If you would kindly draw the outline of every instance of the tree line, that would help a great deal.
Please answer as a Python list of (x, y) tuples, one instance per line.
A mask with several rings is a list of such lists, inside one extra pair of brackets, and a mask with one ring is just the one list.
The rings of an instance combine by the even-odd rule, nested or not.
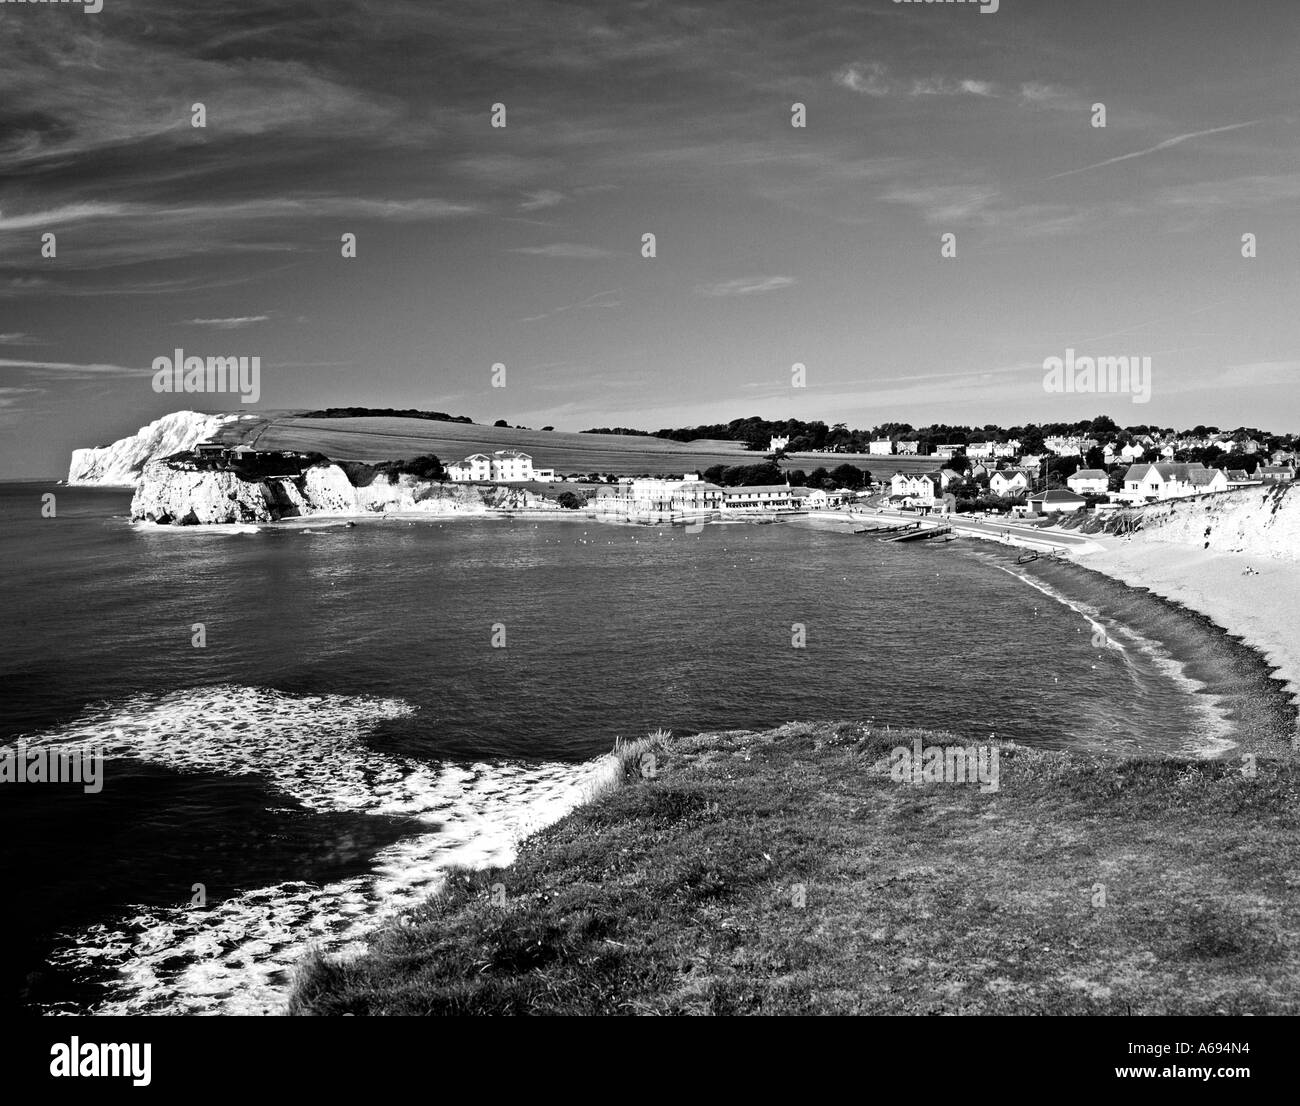
[[(1163, 438), (1177, 435), (1202, 436), (1221, 433), (1218, 427), (1201, 424), (1184, 431), (1144, 424), (1121, 427), (1110, 417), (1102, 415), (1090, 419), (1007, 426), (992, 423), (978, 426), (936, 423), (918, 427), (906, 422), (884, 422), (869, 429), (852, 429), (842, 422), (830, 425), (820, 420), (741, 418), (722, 423), (647, 431), (624, 427), (591, 428), (581, 433), (646, 436), (686, 443), (702, 439), (744, 442), (750, 450), (767, 452), (773, 437), (790, 439), (783, 452), (833, 451), (867, 453), (870, 441), (886, 439), (917, 440), (920, 453), (930, 453), (937, 445), (968, 445), (1019, 440), (1025, 453), (1042, 453), (1045, 438), (1058, 436), (1096, 438), (1100, 444), (1126, 445), (1143, 435)], [(1279, 436), (1250, 427), (1240, 427), (1231, 433), (1235, 441), (1253, 438), (1269, 449), (1291, 446), (1296, 438), (1290, 435)]]

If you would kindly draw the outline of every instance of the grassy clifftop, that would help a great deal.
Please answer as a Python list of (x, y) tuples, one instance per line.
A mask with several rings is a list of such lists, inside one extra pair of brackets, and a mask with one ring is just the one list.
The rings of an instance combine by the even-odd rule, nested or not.
[(795, 724), (764, 733), (731, 732), (651, 743), (653, 776), (637, 771), (644, 745), (625, 752), (625, 782), (524, 843), (516, 863), (506, 869), (455, 873), (443, 894), (375, 934), (369, 954), (345, 966), (314, 959), (301, 970), (290, 1009), (297, 1014), (937, 1014), (1297, 1013), (1300, 1009), (1300, 778), (1292, 758), (1220, 761), (1128, 760), (1000, 746), (998, 790), (972, 783), (895, 781), (893, 748), (957, 744), (948, 736), (843, 723)]
[[(281, 414), (240, 436), (260, 449), (296, 449), (319, 451), (337, 460), (377, 461), (433, 452), (446, 464), (476, 452), (515, 448), (529, 453), (538, 467), (553, 468), (562, 474), (599, 472), (620, 475), (701, 471), (717, 464), (734, 465), (760, 462), (764, 454), (747, 450), (742, 442), (702, 439), (685, 443), (651, 437), (533, 430), (396, 417), (314, 418)], [(870, 469), (878, 479), (896, 471), (913, 472), (928, 471), (936, 467), (935, 459), (912, 457), (872, 457), (844, 454), (799, 454), (781, 460), (782, 469), (811, 469), (850, 462)]]

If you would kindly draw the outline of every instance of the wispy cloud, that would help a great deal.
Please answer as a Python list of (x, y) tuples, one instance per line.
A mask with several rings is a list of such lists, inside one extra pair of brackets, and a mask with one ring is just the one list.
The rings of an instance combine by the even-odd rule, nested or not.
[(615, 256), (612, 252), (602, 248), (564, 242), (560, 242), (537, 247), (522, 247), (513, 249), (509, 252), (558, 259), (589, 260), (608, 258)]
[(1079, 95), (1066, 87), (1040, 82), (1024, 82), (1019, 86), (1018, 97), (1022, 105), (1042, 109), (1067, 110), (1079, 110), (1087, 106), (1087, 102)]
[(0, 387), (0, 407), (10, 407), (20, 402), (20, 396), (43, 393), (46, 389), (18, 387)]
[(518, 204), (518, 210), (525, 211), (535, 211), (555, 206), (565, 200), (563, 193), (552, 190), (544, 190), (530, 194), (530, 198)]
[(29, 230), (34, 228), (45, 229), (55, 226), (92, 219), (115, 218), (146, 209), (129, 205), (88, 202), (71, 204), (9, 217), (0, 210), (0, 232)]
[(572, 310), (592, 308), (613, 308), (621, 306), (621, 301), (617, 298), (619, 294), (619, 289), (612, 289), (593, 294), (577, 302), (566, 304), (543, 313), (518, 319), (517, 322), (536, 322)]
[(879, 63), (858, 63), (847, 66), (834, 75), (836, 83), (857, 93), (877, 97), (884, 97), (890, 94), (891, 86), (887, 76), (887, 67)]
[(708, 297), (723, 297), (744, 296), (771, 292), (790, 287), (796, 283), (795, 278), (777, 275), (740, 278), (727, 281), (700, 285), (695, 289), (698, 294)]
[(833, 79), (837, 84), (859, 94), (880, 98), (891, 96), (924, 97), (933, 96), (958, 96), (993, 97), (999, 95), (998, 87), (992, 81), (970, 78), (953, 78), (941, 75), (935, 75), (905, 79), (891, 76), (888, 67), (878, 62), (861, 62), (848, 65), (836, 72)]
[(1095, 169), (1142, 157), (1174, 147), (1193, 139), (1233, 131), (1258, 125), (1260, 119), (1187, 133), (1165, 140), (1150, 147), (1049, 176), (1045, 180), (1054, 180)]
[(153, 371), (149, 368), (134, 368), (112, 364), (96, 363), (45, 362), (28, 360), (0, 359), (0, 368), (15, 368), (40, 373), (61, 374), (87, 376), (97, 375), (136, 376), (149, 376)]
[(968, 79), (957, 80), (941, 77), (933, 77), (914, 80), (909, 91), (910, 96), (946, 96), (969, 95), (981, 97), (990, 97), (996, 95), (994, 85), (988, 81)]
[(270, 316), (266, 315), (220, 318), (197, 318), (186, 320), (174, 325), (188, 325), (208, 327), (226, 330), (245, 328), (269, 320)]
[(1278, 203), (1294, 204), (1300, 200), (1300, 173), (1286, 173), (1275, 175), (1253, 175), (1222, 180), (1202, 181), (1173, 186), (1157, 191), (1152, 198), (1154, 205), (1172, 208), (1213, 208), (1229, 206), (1240, 209)]
[(1000, 193), (985, 187), (945, 184), (941, 185), (920, 185), (897, 188), (885, 193), (881, 198), (885, 201), (919, 208), (928, 222), (940, 225), (949, 224), (953, 225), (992, 221), (990, 206)]
[(0, 232), (25, 230), (83, 220), (138, 219), (153, 227), (160, 221), (181, 222), (187, 225), (273, 219), (336, 217), (366, 218), (401, 221), (449, 218), (474, 214), (480, 210), (479, 206), (429, 197), (388, 199), (332, 194), (299, 193), (289, 195), (223, 203), (183, 204), (80, 203), (13, 216), (0, 215)]
[(300, 263), (296, 262), (264, 269), (255, 270), (228, 277), (214, 277), (193, 273), (154, 280), (113, 280), (101, 283), (68, 283), (45, 277), (13, 276), (0, 282), (0, 299), (39, 296), (63, 296), (79, 298), (94, 298), (108, 296), (130, 296), (181, 295), (230, 288), (268, 279), (297, 268)]
[[(333, 193), (295, 193), (231, 201), (169, 203), (165, 202), (72, 204), (14, 215), (0, 214), (0, 237), (78, 223), (77, 249), (59, 251), (59, 271), (100, 269), (226, 254), (304, 253), (318, 248), (317, 241), (300, 232), (300, 226), (323, 219), (350, 220), (341, 228), (354, 230), (363, 222), (411, 224), (472, 216), (481, 210), (475, 203), (450, 201), (437, 197), (379, 198)], [(0, 269), (26, 270), (25, 260), (6, 248)]]
[(0, 346), (14, 347), (19, 346), (34, 346), (47, 344), (40, 339), (28, 334), (20, 332), (0, 333)]

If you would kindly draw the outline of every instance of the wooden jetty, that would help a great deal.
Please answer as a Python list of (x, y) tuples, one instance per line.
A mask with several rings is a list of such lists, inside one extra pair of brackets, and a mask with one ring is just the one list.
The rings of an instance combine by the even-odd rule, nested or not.
[(890, 537), (878, 538), (882, 542), (906, 542), (928, 540), (951, 532), (951, 526), (938, 526), (922, 529), (918, 524), (916, 528)]
[(855, 530), (853, 534), (865, 534), (869, 533), (876, 534), (894, 533), (904, 531), (914, 531), (920, 528), (921, 524), (918, 522), (908, 522), (898, 525), (871, 527)]

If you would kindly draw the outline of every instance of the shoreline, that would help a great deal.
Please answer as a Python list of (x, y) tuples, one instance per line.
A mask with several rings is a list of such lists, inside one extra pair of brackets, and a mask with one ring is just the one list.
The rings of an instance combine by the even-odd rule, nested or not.
[[(1065, 562), (1145, 592), (1176, 609), (1194, 613), (1263, 659), (1277, 680), (1285, 684), (1292, 706), (1297, 713), (1291, 747), (1300, 749), (1300, 637), (1292, 629), (1300, 619), (1300, 566), (1292, 561), (1233, 552), (1204, 550), (1174, 542), (1161, 542), (1146, 536), (1081, 535), (1047, 526), (1033, 538), (1012, 531), (1006, 539), (1000, 539), (986, 529), (956, 524), (953, 531), (993, 546), (1046, 547), (1061, 553)], [(855, 522), (874, 517), (915, 517), (887, 511), (878, 516), (861, 512), (846, 520)]]
[[(473, 513), (460, 511), (433, 513), (423, 511), (391, 512), (341, 515), (321, 514), (292, 519), (281, 520), (275, 523), (245, 524), (249, 530), (271, 529), (277, 526), (283, 526), (289, 529), (328, 528), (343, 526), (350, 521), (355, 521), (359, 524), (363, 519), (374, 521), (413, 522), (421, 520), (440, 523), (446, 518), (518, 518), (522, 520), (533, 518), (540, 521), (547, 519), (557, 520), (562, 519), (588, 522), (605, 520), (588, 517), (584, 511), (529, 511), (525, 509), (514, 510), (497, 508)], [(1176, 577), (1185, 571), (1181, 557), (1183, 553), (1192, 554), (1198, 551), (1164, 543), (1151, 542), (1145, 537), (1141, 535), (1131, 540), (1123, 539), (1095, 538), (1086, 544), (1097, 547), (1086, 555), (1076, 558), (1060, 558), (1067, 564), (1087, 569), (1101, 563), (1098, 559), (1106, 552), (1124, 551), (1139, 548), (1157, 569), (1166, 564), (1174, 566), (1172, 573)], [(1048, 767), (1051, 761), (1063, 756), (1067, 768), (1089, 764), (1100, 764), (1108, 779), (1114, 778), (1116, 790), (1121, 786), (1127, 788), (1134, 771), (1142, 772), (1145, 780), (1146, 768), (1130, 769), (1125, 767), (1125, 758), (1109, 757), (1099, 760), (1082, 753), (1060, 753), (1053, 751), (1026, 751), (1026, 756), (1037, 759), (1033, 762), (1045, 766), (1043, 771), (1057, 771)], [(1194, 793), (1187, 792), (1186, 788), (1194, 788), (1197, 793), (1204, 788), (1226, 786), (1225, 781), (1235, 777), (1215, 774), (1216, 769), (1196, 767), (1195, 774), (1196, 783), (1185, 783), (1182, 776), (1174, 787), (1168, 787), (1160, 769), (1152, 768), (1149, 780), (1151, 802), (1173, 801), (1181, 796), (1195, 797)], [(1109, 574), (1096, 569), (1102, 575), (1109, 575), (1127, 586), (1147, 589), (1162, 602), (1175, 606), (1181, 606), (1210, 618), (1210, 612), (1200, 610), (1193, 604), (1180, 603), (1175, 596), (1161, 594), (1157, 589), (1150, 588), (1144, 579), (1124, 580), (1116, 574)], [(700, 750), (706, 758), (712, 757), (708, 746), (715, 740), (725, 740), (726, 736), (715, 732), (678, 740), (701, 743)], [(877, 517), (856, 512), (856, 518), (848, 513), (829, 512), (830, 518), (839, 523), (858, 523), (863, 518)], [(216, 527), (204, 526), (177, 527), (145, 524), (151, 530), (171, 531), (175, 530), (214, 531)], [(579, 804), (579, 817), (586, 819), (592, 810), (600, 806), (600, 797), (584, 801)], [(969, 535), (989, 544), (983, 547), (991, 551), (993, 547), (1008, 544), (988, 534), (975, 532)], [(1262, 566), (1266, 565), (1279, 572), (1293, 571), (1294, 565), (1288, 568), (1289, 562), (1268, 562), (1261, 558), (1252, 558), (1253, 562)], [(380, 942), (387, 941), (394, 930), (392, 925), (381, 922), (372, 932)], [(1257, 640), (1249, 635), (1241, 635), (1245, 637), (1244, 645), (1271, 661), (1271, 656), (1259, 647)], [(1062, 544), (1052, 540), (1061, 535), (1054, 530), (1044, 530), (1038, 544), (1050, 546)], [(1210, 918), (1218, 917), (1213, 911), (1228, 909), (1211, 897), (1204, 901), (1203, 909), (1210, 911)], [(1261, 1002), (1270, 1003), (1292, 1001), (1291, 996), (1282, 996), (1275, 993), (1257, 996)], [(407, 917), (424, 918), (428, 916), (425, 912), (434, 908), (421, 905), (416, 907)], [(533, 840), (539, 837), (543, 842), (551, 839), (551, 831), (543, 830), (540, 835), (525, 836), (521, 841)], [(802, 873), (787, 869), (782, 877), (785, 881), (805, 878)], [(893, 812), (899, 817), (906, 820), (911, 809), (905, 804)], [(755, 515), (741, 518), (731, 518), (724, 521), (732, 522), (754, 522), (759, 520)], [(1034, 879), (1027, 879), (1020, 891), (1024, 893), (1037, 884)], [(709, 800), (715, 804), (721, 800), (725, 806), (725, 789)], [(1260, 567), (1261, 576), (1242, 577), (1248, 584), (1262, 580), (1263, 567)], [(483, 873), (494, 871), (509, 871), (513, 869), (488, 867), (474, 870)], [(1206, 554), (1210, 561), (1228, 559), (1226, 554)], [(1214, 622), (1224, 628), (1226, 632), (1233, 633), (1232, 627), (1223, 623), (1222, 619), (1214, 618)], [(689, 889), (695, 886), (692, 874), (686, 874), (688, 893), (695, 894)], [(802, 521), (805, 517), (785, 515), (783, 521)], [(790, 762), (798, 768), (804, 759), (802, 754)], [(1084, 786), (1088, 779), (1084, 773), (1079, 772), (1080, 786)], [(1104, 814), (1112, 808), (1104, 803), (1097, 808)], [(682, 783), (689, 783), (693, 787), (695, 783), (706, 784), (705, 780), (689, 781), (683, 778)], [(799, 723), (788, 723), (778, 729), (783, 732)], [(1114, 804), (1129, 800), (1126, 790), (1123, 799), (1113, 798)], [(1193, 779), (1192, 768), (1185, 768), (1186, 778)], [(1171, 939), (1182, 939), (1176, 930), (1171, 930)], [(1081, 868), (1075, 875), (1082, 879), (1088, 875)], [(512, 876), (510, 896), (513, 903), (515, 892)], [(1075, 964), (1063, 965), (1062, 970), (1075, 970)], [(1122, 861), (1124, 854), (1117, 851), (1115, 863)], [(1221, 566), (1222, 571), (1231, 571), (1234, 557), (1225, 569)], [(1225, 765), (1224, 772), (1233, 767), (1230, 762), (1219, 762)], [(601, 849), (600, 842), (590, 846), (599, 853)], [(1080, 832), (1091, 822), (1080, 821)], [(998, 987), (1002, 986), (1001, 979), (993, 979), (992, 983)], [(1228, 916), (1228, 923), (1236, 924), (1236, 916)], [(1053, 791), (1042, 800), (1048, 801), (1057, 793)], [(655, 524), (660, 530), (670, 525), (663, 523)], [(771, 787), (776, 781), (769, 778), (765, 785)], [(463, 877), (457, 873), (452, 879), (459, 882)], [(881, 918), (881, 924), (890, 925), (889, 919)], [(1181, 766), (1187, 762), (1178, 759), (1175, 764)], [(619, 525), (628, 525), (622, 520), (614, 519)], [(725, 882), (729, 877), (724, 871), (721, 877)], [(477, 922), (483, 920), (476, 915), (472, 921)], [(671, 894), (676, 892), (675, 888), (666, 888)], [(820, 729), (824, 723), (812, 723)], [(766, 901), (766, 908), (770, 909), (772, 902)], [(1114, 986), (1109, 980), (1102, 986)], [(725, 788), (725, 784), (718, 782), (717, 786)], [(769, 851), (779, 855), (769, 845)], [(957, 919), (964, 924), (969, 919)], [(1141, 566), (1135, 566), (1134, 571), (1139, 571)], [(771, 1000), (779, 1001), (775, 994)], [(644, 525), (636, 522), (630, 525)], [(1009, 543), (1019, 545), (1019, 541)], [(477, 874), (473, 879), (479, 881)], [(953, 886), (960, 885), (958, 880)], [(351, 971), (344, 967), (342, 971)]]
[[(1292, 705), (1300, 711), (1300, 637), (1294, 630), (1300, 611), (1300, 567), (1293, 562), (1244, 554), (1209, 551), (1172, 543), (1108, 537), (1098, 542), (1101, 548), (1071, 561), (1080, 567), (1108, 577), (1133, 588), (1144, 589), (1158, 599), (1196, 613), (1264, 658), (1289, 691)], [(1300, 722), (1296, 723), (1291, 747), (1300, 745)]]
[[(1300, 639), (1289, 630), (1300, 615), (1300, 567), (1289, 561), (1224, 552), (1213, 552), (1133, 536), (1079, 535), (1053, 527), (1031, 530), (1014, 524), (989, 526), (972, 519), (965, 525), (944, 519), (962, 537), (976, 540), (987, 548), (1018, 549), (1051, 554), (1057, 559), (1148, 593), (1172, 607), (1197, 614), (1257, 655), (1286, 686), (1292, 707), (1300, 714)], [(486, 508), (481, 511), (406, 510), (357, 513), (321, 513), (266, 522), (180, 526), (132, 520), (128, 524), (148, 532), (193, 532), (226, 535), (275, 530), (332, 529), (365, 522), (443, 522), (449, 520), (505, 520), (571, 522), (634, 527), (686, 527), (683, 523), (634, 521), (586, 509)], [(802, 512), (762, 511), (699, 521), (696, 525), (782, 523), (837, 523), (848, 527), (883, 519), (916, 520), (914, 515), (859, 510)], [(1296, 721), (1294, 745), (1300, 742), (1300, 721)]]

